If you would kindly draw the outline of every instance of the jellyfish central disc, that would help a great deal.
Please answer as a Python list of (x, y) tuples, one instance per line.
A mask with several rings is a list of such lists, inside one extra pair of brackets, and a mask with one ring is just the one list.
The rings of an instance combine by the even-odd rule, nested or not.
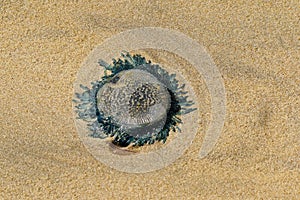
[(171, 104), (171, 100), (170, 95), (165, 85), (158, 81), (156, 77), (146, 71), (137, 69), (132, 69), (130, 70), (123, 71), (117, 74), (107, 83), (100, 89), (97, 95), (97, 104), (98, 108), (105, 116), (109, 116), (113, 119), (114, 123), (129, 134), (136, 137), (140, 136), (149, 135), (159, 132), (164, 126), (169, 108)]
[(151, 106), (152, 106), (159, 102), (157, 88), (154, 86), (146, 83), (144, 84), (143, 84), (139, 87), (131, 94), (129, 102), (130, 109), (129, 111), (130, 115), (134, 117), (134, 116), (142, 114), (147, 112)]

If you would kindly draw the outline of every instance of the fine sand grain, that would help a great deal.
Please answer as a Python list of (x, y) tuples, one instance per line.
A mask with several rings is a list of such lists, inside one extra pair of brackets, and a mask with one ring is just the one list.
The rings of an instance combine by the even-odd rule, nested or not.
[[(163, 1), (84, 1), (80, 0), (56, 1), (19, 1), (1, 0), (0, 5), (0, 100), (0, 199), (300, 199), (300, 193), (300, 42), (300, 3), (296, 1), (225, 1), (174, 1), (169, 0)], [(227, 99), (227, 114), (222, 134), (212, 152), (205, 159), (198, 160), (198, 155), (209, 120), (209, 107), (210, 99), (206, 96), (198, 102), (203, 102), (200, 108), (202, 118), (195, 140), (183, 156), (167, 167), (156, 171), (143, 174), (130, 174), (117, 171), (99, 162), (89, 153), (80, 140), (75, 127), (72, 108), (73, 84), (81, 64), (91, 50), (106, 39), (119, 32), (135, 28), (152, 26), (177, 30), (194, 39), (205, 47), (211, 56), (223, 77), (225, 84)], [(190, 70), (182, 72), (189, 75), (192, 85), (201, 85), (196, 92), (197, 96), (208, 95), (203, 80)], [(158, 52), (145, 51), (146, 55), (168, 63)]]

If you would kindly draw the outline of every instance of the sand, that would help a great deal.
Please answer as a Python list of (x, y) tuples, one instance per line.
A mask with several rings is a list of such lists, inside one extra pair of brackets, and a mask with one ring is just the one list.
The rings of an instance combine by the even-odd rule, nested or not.
[[(300, 54), (300, 4), (294, 1), (229, 1), (225, 3), (210, 1), (96, 1), (45, 1), (1, 1), (0, 6), (1, 23), (0, 92), (0, 199), (300, 199), (300, 193), (300, 70), (299, 66)], [(166, 28), (180, 31), (203, 45), (211, 56), (223, 77), (227, 96), (227, 114), (222, 134), (212, 152), (201, 161), (197, 157), (202, 143), (205, 125), (199, 128), (195, 139), (184, 155), (167, 167), (153, 172), (138, 174), (130, 174), (115, 170), (97, 161), (87, 150), (79, 138), (74, 124), (72, 103), (73, 93), (73, 85), (82, 62), (95, 47), (111, 36), (125, 30), (149, 26)]]

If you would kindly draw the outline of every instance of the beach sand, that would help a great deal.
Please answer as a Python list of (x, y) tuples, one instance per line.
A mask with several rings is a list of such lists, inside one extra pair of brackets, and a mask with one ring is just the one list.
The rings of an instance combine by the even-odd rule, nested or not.
[[(215, 1), (120, 1), (49, 1), (4, 1), (0, 3), (1, 26), (0, 83), (0, 199), (300, 199), (300, 194), (300, 52), (300, 4), (294, 1), (228, 1), (223, 3)], [(79, 138), (74, 124), (72, 103), (74, 82), (78, 71), (83, 61), (96, 46), (117, 33), (138, 27), (160, 27), (180, 31), (204, 46), (214, 61), (224, 80), (227, 98), (227, 111), (224, 128), (216, 146), (208, 156), (201, 160), (197, 157), (203, 140), (204, 130), (209, 119), (203, 112), (205, 119), (192, 144), (184, 154), (172, 164), (160, 170), (142, 174), (130, 174), (115, 170), (97, 161), (87, 150)], [(191, 80), (198, 78), (191, 76)]]

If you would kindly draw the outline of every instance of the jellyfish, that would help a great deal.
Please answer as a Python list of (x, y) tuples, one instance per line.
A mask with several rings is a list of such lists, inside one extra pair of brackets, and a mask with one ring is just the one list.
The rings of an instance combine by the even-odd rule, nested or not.
[(76, 103), (76, 107), (77, 118), (81, 119), (88, 122), (87, 127), (90, 132), (89, 136), (95, 138), (104, 139), (121, 148), (136, 147), (153, 144), (159, 142), (165, 143), (171, 131), (176, 132), (180, 132), (179, 124), (182, 123), (180, 116), (196, 110), (191, 106), (195, 103), (188, 100), (188, 95), (184, 88), (186, 85), (180, 85), (175, 74), (170, 74), (157, 64), (152, 64), (152, 62), (139, 54), (132, 55), (128, 52), (124, 52), (119, 59), (112, 59), (112, 64), (109, 64), (102, 60), (99, 60), (99, 66), (104, 68), (104, 76), (98, 81), (91, 83), (91, 88), (81, 85), (82, 93), (76, 93), (76, 97), (73, 101)]

